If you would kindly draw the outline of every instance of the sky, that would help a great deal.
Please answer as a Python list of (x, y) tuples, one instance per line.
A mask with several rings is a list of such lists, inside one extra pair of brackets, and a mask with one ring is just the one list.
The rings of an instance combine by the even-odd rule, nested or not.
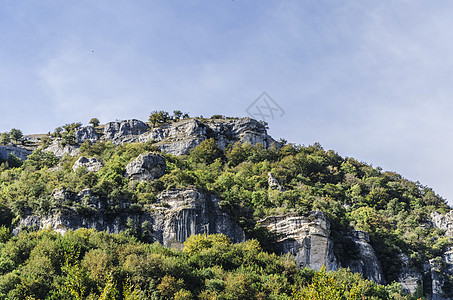
[(141, 1), (135, 0), (24, 1), (2, 0), (0, 4), (0, 133), (16, 128), (27, 134), (52, 132), (58, 126), (75, 122), (87, 123), (96, 116), (102, 123), (132, 118), (147, 120), (152, 110), (181, 110), (193, 116), (210, 116), (216, 114), (243, 117), (254, 113), (247, 108), (265, 107), (265, 101), (278, 110), (263, 119), (269, 123), (269, 133), (276, 139), (283, 138), (295, 144), (308, 145), (318, 142), (326, 149), (332, 149), (344, 157), (353, 157), (433, 188), (435, 192), (453, 204), (453, 188), (451, 184), (453, 165), (453, 100), (453, 1), (400, 1), (246, 0)]

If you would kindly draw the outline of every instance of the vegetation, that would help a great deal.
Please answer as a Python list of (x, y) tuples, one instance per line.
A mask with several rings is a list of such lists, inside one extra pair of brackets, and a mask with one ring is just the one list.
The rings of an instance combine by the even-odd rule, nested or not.
[(16, 237), (10, 238), (6, 227), (1, 227), (2, 239), (0, 243), (0, 299), (203, 299), (404, 299), (411, 297), (402, 295), (400, 286), (382, 287), (342, 269), (336, 272), (316, 271), (298, 268), (290, 256), (279, 256), (262, 251), (256, 239), (239, 244), (232, 244), (224, 235), (192, 235), (186, 242), (182, 251), (163, 248), (159, 243), (151, 244), (143, 243), (126, 234), (109, 234), (86, 229), (70, 231), (63, 236), (52, 231), (42, 231), (29, 233), (23, 232)]
[[(273, 145), (267, 149), (260, 145), (235, 144), (221, 150), (213, 138), (204, 141), (188, 155), (178, 157), (162, 153), (167, 163), (166, 174), (158, 180), (137, 183), (123, 176), (125, 166), (140, 154), (158, 149), (151, 143), (115, 145), (110, 142), (82, 143), (79, 154), (98, 158), (104, 165), (98, 172), (89, 172), (81, 166), (75, 173), (71, 168), (78, 157), (65, 156), (61, 159), (38, 148), (24, 163), (12, 157), (0, 165), (0, 223), (4, 226), (0, 231), (0, 271), (0, 298), (9, 299), (32, 297), (36, 299), (146, 299), (273, 299), (369, 299), (403, 299), (398, 285), (378, 286), (344, 270), (336, 272), (297, 270), (290, 257), (279, 257), (272, 253), (272, 237), (256, 224), (266, 216), (286, 213), (305, 214), (314, 210), (323, 211), (330, 220), (335, 254), (344, 268), (357, 254), (357, 249), (350, 236), (351, 229), (366, 231), (382, 265), (386, 281), (390, 283), (397, 279), (401, 266), (397, 256), (402, 252), (409, 256), (416, 267), (422, 269), (425, 261), (438, 258), (453, 243), (442, 231), (431, 226), (428, 218), (433, 211), (445, 213), (450, 210), (446, 202), (431, 189), (401, 176), (322, 148), (319, 144), (303, 146), (282, 142), (280, 147)], [(52, 196), (58, 189), (77, 194), (88, 187), (102, 203), (102, 213), (113, 216), (122, 212), (145, 211), (154, 204), (160, 191), (190, 187), (216, 194), (221, 199), (220, 206), (234, 218), (253, 240), (233, 246), (224, 236), (195, 236), (188, 240), (183, 251), (168, 250), (147, 241), (150, 224), (128, 224), (128, 230), (122, 235), (110, 235), (82, 229), (63, 236), (47, 231), (23, 233), (11, 239), (5, 232), (12, 231), (19, 217), (32, 213), (42, 215), (72, 210), (80, 214), (96, 214), (100, 210), (86, 201), (58, 201)], [(72, 123), (56, 129), (52, 137), (61, 139), (62, 144), (75, 144), (75, 130), (82, 124)], [(189, 117), (178, 110), (171, 117), (168, 113), (154, 111), (149, 120), (154, 126)], [(282, 189), (275, 189), (267, 183), (269, 171), (277, 180)]]
[(183, 119), (187, 119), (190, 117), (188, 113), (183, 113), (183, 112), (179, 110), (175, 110), (171, 116), (167, 111), (160, 110), (162, 111), (152, 111), (148, 120), (154, 127), (158, 125), (160, 125), (173, 121), (175, 122), (180, 120), (181, 118)]
[(9, 144), (11, 141), (15, 141), (17, 143), (21, 142), (23, 137), (23, 134), (21, 130), (19, 129), (14, 128), (9, 132), (7, 132), (1, 133), (0, 138), (0, 144), (5, 145)]
[(8, 133), (5, 132), (0, 135), (0, 144), (5, 145), (9, 144), (11, 142), (11, 138), (9, 133)]
[(91, 126), (96, 127), (98, 127), (100, 123), (99, 119), (97, 118), (92, 118), (89, 122), (90, 125), (91, 123)]
[(10, 136), (12, 140), (16, 141), (16, 143), (20, 142), (23, 137), (23, 134), (21, 130), (14, 128), (10, 131), (9, 136)]

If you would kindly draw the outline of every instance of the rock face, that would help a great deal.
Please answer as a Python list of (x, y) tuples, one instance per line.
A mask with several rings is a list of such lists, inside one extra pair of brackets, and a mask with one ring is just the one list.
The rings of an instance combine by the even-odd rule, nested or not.
[(280, 235), (279, 244), (282, 254), (286, 253), (290, 253), (295, 256), (295, 260), (300, 267), (307, 267), (320, 270), (321, 266), (325, 266), (327, 270), (335, 270), (340, 267), (333, 253), (333, 245), (329, 237), (330, 233), (330, 223), (322, 212), (315, 211), (306, 216), (296, 216), (292, 215), (274, 216), (267, 217), (258, 223), (272, 231)]
[(418, 271), (412, 264), (412, 262), (406, 254), (402, 253), (398, 257), (402, 264), (402, 269), (400, 274), (398, 278), (398, 282), (400, 282), (404, 291), (413, 294), (417, 289), (417, 288), (423, 284), (423, 274)]
[(105, 125), (104, 130), (104, 140), (112, 140), (116, 144), (122, 144), (128, 142), (137, 142), (137, 137), (142, 134), (146, 133), (149, 129), (149, 125), (139, 120), (134, 119), (130, 120), (127, 120), (119, 122), (110, 122)]
[(196, 234), (209, 234), (222, 233), (230, 237), (233, 242), (240, 242), (245, 241), (245, 235), (241, 228), (235, 223), (230, 218), (225, 212), (221, 211), (218, 204), (220, 200), (215, 197), (193, 190), (184, 190), (182, 191), (169, 191), (161, 193), (159, 197), (160, 204), (165, 204), (163, 208), (159, 209), (154, 220), (153, 227), (156, 240), (161, 241), (164, 246), (182, 248), (182, 243), (190, 236)]
[(103, 166), (102, 162), (98, 159), (93, 157), (86, 157), (82, 156), (75, 162), (72, 168), (74, 172), (79, 168), (81, 167), (85, 167), (89, 172), (95, 172), (99, 171), (102, 167)]
[(32, 151), (20, 147), (14, 146), (0, 146), (0, 159), (7, 160), (10, 154), (12, 154), (22, 160), (26, 160), (29, 154), (30, 155)]
[(98, 134), (96, 132), (94, 127), (90, 126), (85, 126), (87, 127), (82, 127), (76, 130), (75, 133), (75, 142), (80, 144), (86, 141), (88, 141), (92, 143), (96, 142), (99, 138)]
[[(448, 247), (441, 257), (441, 261), (431, 260), (430, 259), (429, 264), (431, 275), (432, 295), (432, 299), (438, 300), (451, 299), (453, 298), (453, 291), (451, 291), (451, 283), (451, 279), (449, 279), (447, 274), (453, 274), (453, 247)], [(440, 229), (445, 230), (445, 236), (452, 237), (453, 235), (453, 211), (451, 211), (444, 215), (438, 212), (433, 212), (431, 215), (431, 221), (433, 226)]]
[(17, 234), (22, 226), (36, 227), (41, 229), (50, 228), (63, 234), (70, 229), (74, 230), (78, 228), (92, 228), (113, 233), (118, 233), (125, 230), (127, 219), (131, 219), (139, 228), (144, 221), (148, 221), (153, 226), (149, 237), (151, 241), (157, 241), (167, 247), (182, 248), (184, 241), (190, 236), (196, 234), (209, 234), (222, 233), (226, 235), (234, 242), (240, 242), (245, 241), (245, 235), (241, 228), (224, 212), (219, 208), (218, 199), (212, 195), (190, 189), (184, 190), (165, 191), (158, 196), (158, 202), (150, 207), (147, 212), (135, 213), (125, 213), (117, 215), (113, 218), (103, 212), (103, 204), (95, 199), (89, 190), (85, 190), (77, 195), (70, 195), (64, 190), (54, 191), (54, 197), (61, 199), (72, 199), (72, 201), (90, 201), (89, 206), (99, 208), (98, 212), (92, 215), (81, 215), (72, 210), (46, 216), (28, 216), (20, 220), (19, 224), (13, 232)]
[(444, 215), (438, 212), (433, 212), (431, 215), (431, 220), (433, 224), (434, 227), (442, 229), (446, 231), (445, 235), (449, 236), (453, 236), (453, 210), (448, 213)]
[(160, 155), (152, 153), (145, 154), (140, 155), (126, 166), (126, 176), (134, 180), (142, 181), (147, 180), (153, 180), (159, 178), (164, 175), (166, 167), (166, 163), (164, 158)]
[[(330, 238), (330, 223), (324, 214), (319, 211), (312, 211), (306, 216), (287, 215), (279, 216), (272, 216), (259, 221), (260, 225), (265, 227), (269, 230), (276, 233), (279, 237), (278, 243), (280, 248), (281, 254), (291, 253), (300, 267), (307, 267), (320, 270), (321, 266), (325, 266), (327, 270), (337, 270), (340, 266), (333, 252), (333, 244)], [(385, 284), (382, 269), (373, 249), (369, 243), (369, 238), (368, 234), (362, 231), (353, 231), (351, 237), (358, 247), (360, 254), (359, 259), (349, 262), (348, 266), (353, 272), (362, 274), (366, 278), (372, 280), (377, 283)]]
[(61, 158), (65, 155), (76, 156), (80, 153), (79, 148), (78, 146), (69, 145), (61, 146), (58, 140), (55, 140), (51, 145), (47, 147), (44, 151), (49, 152), (53, 152), (56, 157)]
[(56, 141), (45, 150), (54, 152), (57, 157), (61, 157), (65, 154), (74, 155), (78, 155), (77, 149), (80, 144), (86, 141), (92, 143), (98, 141), (110, 141), (117, 145), (128, 143), (138, 142), (143, 143), (151, 141), (156, 143), (155, 145), (164, 152), (176, 155), (182, 155), (189, 154), (190, 150), (196, 147), (203, 141), (209, 138), (214, 138), (221, 149), (228, 145), (237, 142), (250, 142), (252, 145), (261, 144), (266, 148), (275, 142), (267, 133), (265, 126), (255, 120), (248, 118), (243, 118), (239, 119), (221, 119), (209, 120), (187, 119), (162, 125), (160, 127), (150, 128), (149, 125), (139, 120), (134, 119), (108, 123), (104, 125), (104, 129), (102, 134), (98, 134), (92, 126), (83, 127), (76, 130), (75, 135), (75, 140), (77, 145), (62, 147)]
[(145, 142), (150, 140), (159, 142), (156, 144), (162, 151), (176, 155), (184, 155), (188, 153), (206, 139), (213, 137), (221, 149), (230, 144), (238, 142), (248, 142), (253, 145), (260, 144), (267, 148), (275, 142), (267, 133), (265, 126), (255, 120), (248, 118), (242, 118), (240, 119), (226, 119), (228, 120), (219, 119), (202, 121), (195, 119), (184, 120), (153, 129), (148, 133), (141, 136), (138, 141)]
[(352, 272), (362, 274), (366, 278), (380, 284), (385, 284), (382, 268), (376, 256), (373, 248), (369, 243), (370, 241), (369, 236), (366, 232), (362, 231), (352, 231), (352, 238), (358, 247), (360, 255), (360, 258), (357, 260), (353, 260), (349, 262), (348, 266)]
[(279, 191), (283, 191), (284, 190), (281, 186), (278, 181), (271, 172), (268, 172), (268, 184), (269, 188), (274, 189)]

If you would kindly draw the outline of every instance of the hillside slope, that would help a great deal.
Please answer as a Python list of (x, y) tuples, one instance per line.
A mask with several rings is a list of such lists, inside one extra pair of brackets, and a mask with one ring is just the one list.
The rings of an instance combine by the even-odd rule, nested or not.
[(26, 146), (36, 149), (32, 153), (13, 145), (0, 146), (2, 164), (0, 176), (1, 220), (13, 233), (49, 228), (59, 232), (80, 228), (92, 228), (113, 233), (125, 232), (144, 242), (158, 242), (166, 246), (180, 249), (185, 241), (194, 234), (225, 234), (234, 242), (242, 242), (251, 238), (257, 238), (264, 250), (280, 254), (291, 253), (299, 267), (336, 270), (343, 267), (381, 284), (399, 282), (405, 291), (418, 295), (425, 294), (440, 300), (453, 297), (453, 268), (451, 231), (453, 220), (447, 203), (429, 188), (407, 180), (394, 172), (387, 172), (351, 158), (343, 158), (332, 150), (326, 151), (320, 145), (302, 146), (277, 142), (267, 134), (265, 125), (248, 118), (219, 118), (212, 119), (190, 118), (152, 125), (138, 120), (112, 122), (94, 127), (71, 123), (39, 140), (26, 136)]

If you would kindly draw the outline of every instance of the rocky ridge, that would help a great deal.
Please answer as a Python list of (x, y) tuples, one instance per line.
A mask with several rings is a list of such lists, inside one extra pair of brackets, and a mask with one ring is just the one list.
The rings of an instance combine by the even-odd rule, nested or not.
[(110, 141), (117, 145), (137, 142), (142, 143), (151, 142), (162, 151), (168, 153), (176, 155), (186, 155), (203, 141), (209, 138), (214, 138), (221, 149), (230, 144), (238, 142), (242, 143), (247, 142), (253, 145), (257, 144), (261, 144), (266, 148), (275, 142), (267, 133), (265, 126), (257, 121), (249, 118), (240, 118), (238, 119), (211, 119), (207, 120), (195, 119), (186, 119), (161, 125), (158, 127), (151, 127), (146, 123), (136, 119), (112, 122), (110, 122), (100, 127), (103, 130), (97, 130), (91, 126), (78, 128), (75, 132), (75, 144), (71, 145), (61, 146), (60, 142), (57, 138), (46, 150), (54, 153), (57, 157), (61, 157), (66, 154), (77, 156), (79, 145), (87, 141), (91, 143), (98, 141)]

